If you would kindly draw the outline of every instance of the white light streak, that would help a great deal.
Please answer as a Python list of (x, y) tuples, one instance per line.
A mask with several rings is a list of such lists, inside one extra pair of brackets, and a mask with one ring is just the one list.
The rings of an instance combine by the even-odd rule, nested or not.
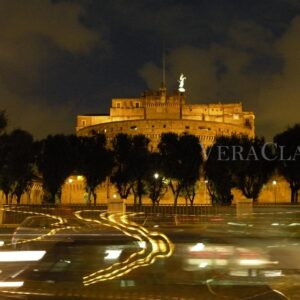
[(45, 255), (46, 251), (3, 251), (1, 252), (0, 253), (0, 262), (16, 262), (33, 261), (37, 261), (39, 260)]
[(241, 259), (240, 261), (239, 259), (239, 264), (243, 266), (256, 266), (266, 264), (268, 263), (268, 261), (259, 259)]
[(191, 247), (190, 251), (193, 252), (201, 251), (204, 250), (205, 246), (203, 243), (197, 243), (195, 246)]
[(0, 288), (4, 287), (8, 288), (6, 287), (22, 287), (24, 283), (24, 281), (20, 281), (8, 282), (4, 282), (0, 281)]
[(107, 260), (112, 260), (117, 259), (119, 258), (122, 251), (123, 250), (107, 250), (105, 251), (106, 255), (104, 259)]

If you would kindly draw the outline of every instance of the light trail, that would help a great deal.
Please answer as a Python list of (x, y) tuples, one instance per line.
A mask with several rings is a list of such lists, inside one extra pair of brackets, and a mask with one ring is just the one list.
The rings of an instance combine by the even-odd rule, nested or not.
[(132, 213), (128, 214), (118, 213), (113, 214), (101, 213), (99, 214), (100, 219), (93, 219), (83, 218), (81, 215), (82, 212), (88, 212), (86, 211), (75, 211), (75, 216), (82, 220), (90, 222), (94, 222), (120, 230), (126, 235), (136, 239), (145, 246), (139, 251), (132, 254), (125, 260), (121, 262), (118, 262), (106, 268), (97, 271), (89, 275), (83, 277), (83, 283), (85, 286), (97, 283), (103, 281), (111, 280), (125, 275), (137, 268), (144, 267), (149, 265), (155, 262), (157, 258), (166, 258), (171, 256), (174, 250), (174, 246), (167, 236), (157, 231), (150, 231), (144, 227), (134, 222), (129, 221), (128, 217), (135, 216), (139, 213)]
[[(60, 227), (49, 230), (49, 232), (40, 235), (34, 238), (23, 240), (17, 241), (12, 243), (6, 243), (5, 246), (24, 244), (32, 242), (41, 240), (47, 237), (57, 234), (59, 231), (69, 229), (75, 229), (79, 227), (71, 226), (63, 226), (65, 227)], [(51, 224), (51, 226), (60, 226), (64, 225), (67, 221), (66, 219), (56, 215), (51, 215), (49, 214), (36, 212), (28, 211), (17, 210), (8, 208), (0, 208), (0, 210), (5, 211), (20, 213), (37, 216), (41, 216), (49, 218), (51, 218), (58, 221), (55, 223)]]
[(39, 260), (45, 255), (46, 251), (1, 251), (0, 254), (0, 262), (20, 262), (33, 261), (37, 261)]

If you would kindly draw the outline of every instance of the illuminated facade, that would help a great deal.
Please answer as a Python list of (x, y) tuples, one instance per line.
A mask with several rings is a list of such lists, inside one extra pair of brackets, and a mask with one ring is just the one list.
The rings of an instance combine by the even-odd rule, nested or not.
[(168, 95), (166, 88), (162, 87), (156, 92), (149, 91), (145, 92), (138, 98), (118, 98), (112, 99), (112, 103), (109, 114), (105, 115), (78, 115), (76, 130), (78, 136), (88, 136), (103, 132), (107, 137), (109, 141), (118, 133), (124, 133), (132, 135), (139, 134), (143, 134), (150, 139), (150, 145), (151, 149), (155, 149), (160, 139), (162, 133), (173, 132), (180, 134), (186, 132), (197, 136), (204, 147), (211, 145), (214, 141), (217, 135), (228, 135), (237, 134), (253, 137), (255, 133), (254, 116), (253, 112), (244, 112), (241, 103), (191, 104), (187, 104), (184, 92), (175, 91), (172, 95)]

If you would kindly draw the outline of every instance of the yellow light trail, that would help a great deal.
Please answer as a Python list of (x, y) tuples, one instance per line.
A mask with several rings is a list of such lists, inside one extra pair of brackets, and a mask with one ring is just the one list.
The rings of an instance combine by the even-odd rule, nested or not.
[(110, 214), (104, 213), (99, 213), (100, 220), (98, 219), (83, 218), (81, 215), (82, 212), (87, 212), (87, 210), (74, 212), (76, 217), (82, 220), (90, 222), (94, 222), (120, 230), (126, 235), (136, 239), (141, 242), (147, 241), (145, 248), (132, 254), (125, 260), (114, 264), (106, 268), (97, 271), (89, 275), (83, 277), (83, 283), (85, 286), (100, 282), (114, 279), (125, 275), (137, 268), (147, 266), (155, 262), (157, 258), (166, 258), (171, 256), (174, 250), (174, 246), (167, 236), (157, 231), (150, 231), (144, 227), (134, 222), (129, 221), (128, 217), (136, 216), (138, 213), (125, 214), (121, 213)]
[[(66, 219), (56, 215), (52, 215), (44, 213), (34, 212), (30, 211), (26, 211), (16, 210), (8, 208), (0, 208), (0, 210), (5, 211), (27, 214), (32, 215), (48, 217), (57, 220), (57, 222), (52, 224), (52, 226), (61, 226), (66, 223)], [(41, 235), (37, 237), (20, 241), (17, 241), (13, 243), (9, 243), (5, 244), (5, 246), (9, 246), (13, 245), (31, 243), (29, 242), (38, 241), (43, 239), (46, 237), (54, 235), (58, 232), (62, 230), (69, 229), (74, 229), (78, 227), (70, 226), (63, 226), (65, 227), (61, 227), (52, 229), (47, 233)]]

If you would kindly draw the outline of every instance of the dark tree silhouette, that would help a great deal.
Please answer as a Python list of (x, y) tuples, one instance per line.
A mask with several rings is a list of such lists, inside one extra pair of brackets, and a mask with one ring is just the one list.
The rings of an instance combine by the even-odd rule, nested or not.
[(275, 168), (275, 163), (267, 159), (272, 156), (273, 149), (270, 145), (266, 144), (264, 138), (248, 138), (246, 135), (238, 139), (238, 146), (240, 146), (242, 150), (242, 159), (239, 158), (230, 165), (234, 168), (232, 170), (234, 183), (237, 188), (241, 190), (244, 196), (256, 202), (263, 186), (263, 185), (267, 183), (271, 177), (274, 172)]
[(186, 204), (189, 200), (190, 205), (193, 206), (196, 194), (197, 183), (200, 177), (200, 168), (203, 162), (203, 152), (199, 140), (196, 136), (188, 134), (183, 134), (185, 135), (180, 136), (179, 142), (180, 148), (182, 167), (181, 165), (182, 175), (182, 185), (183, 187), (181, 192), (186, 200)]
[(291, 193), (291, 203), (295, 205), (298, 201), (298, 194), (300, 187), (300, 124), (297, 124), (292, 127), (279, 134), (274, 137), (274, 142), (278, 145), (277, 149), (278, 153), (278, 168), (279, 172), (288, 182), (290, 187)]
[(21, 203), (20, 202), (21, 196), (24, 192), (27, 192), (34, 177), (33, 166), (34, 160), (34, 156), (33, 139), (32, 135), (25, 131), (21, 130), (16, 130), (11, 133), (9, 137), (10, 143), (10, 152), (8, 156), (8, 163), (10, 171), (11, 181), (13, 182), (12, 193), (16, 196), (17, 204)]
[(93, 195), (94, 205), (96, 205), (96, 197), (97, 199), (96, 189), (99, 185), (105, 181), (108, 176), (110, 176), (112, 170), (113, 162), (112, 152), (106, 149), (106, 136), (102, 135), (96, 135), (92, 137), (78, 137), (78, 157), (79, 157), (77, 170), (80, 174), (84, 176), (86, 181), (86, 190), (88, 194), (88, 203), (90, 203), (91, 195)]
[(3, 191), (6, 197), (6, 202), (8, 202), (8, 197), (10, 193), (11, 196), (16, 195), (17, 204), (19, 205), (21, 197), (24, 192), (28, 191), (30, 184), (33, 179), (34, 175), (33, 170), (34, 156), (33, 147), (33, 138), (28, 132), (21, 130), (14, 130), (11, 134), (7, 135), (3, 135), (1, 138), (2, 142), (0, 147), (1, 156), (4, 160), (2, 163), (2, 168), (0, 176), (0, 184)]
[(179, 141), (179, 136), (174, 133), (166, 133), (162, 134), (160, 142), (158, 146), (159, 151), (161, 155), (163, 163), (163, 171), (167, 179), (168, 179), (170, 188), (173, 194), (174, 202), (174, 206), (177, 206), (178, 197), (183, 187), (182, 183), (181, 168), (182, 163), (181, 159)]
[(234, 136), (228, 137), (221, 136), (216, 139), (216, 143), (209, 149), (207, 153), (208, 157), (205, 168), (206, 176), (208, 180), (208, 188), (214, 203), (230, 204), (232, 199), (231, 188), (236, 187), (241, 190), (244, 196), (255, 201), (256, 201), (264, 184), (268, 182), (274, 171), (275, 164), (267, 159), (272, 153), (272, 149), (269, 145), (265, 145), (264, 138), (249, 138), (246, 136)]
[(67, 177), (71, 175), (76, 165), (77, 154), (77, 150), (74, 146), (76, 140), (76, 136), (54, 135), (55, 136), (49, 135), (47, 138), (39, 142), (39, 146), (40, 150), (37, 160), (38, 169), (42, 175), (43, 185), (44, 190), (50, 195), (49, 199), (45, 199), (45, 201), (49, 201), (51, 203), (55, 203), (56, 199), (60, 202), (61, 196), (61, 187), (65, 181)]
[(158, 146), (163, 162), (163, 170), (165, 175), (169, 180), (169, 186), (173, 194), (174, 202), (174, 206), (177, 206), (178, 197), (184, 188), (187, 190), (192, 191), (189, 197), (193, 204), (194, 195), (193, 193), (194, 189), (190, 186), (194, 186), (200, 174), (200, 168), (202, 161), (202, 149), (198, 139), (195, 135), (184, 134), (180, 136), (174, 133), (167, 133), (162, 135), (161, 140)]
[(9, 140), (9, 136), (6, 134), (2, 134), (4, 135), (0, 135), (0, 190), (2, 190), (5, 196), (6, 202), (7, 205), (9, 201), (9, 195), (11, 194), (12, 184), (12, 179), (10, 175), (9, 174), (8, 157), (10, 150)]
[(125, 134), (117, 134), (113, 140), (113, 148), (114, 162), (115, 164), (111, 178), (112, 183), (115, 185), (119, 194), (122, 199), (126, 200), (129, 195), (132, 188), (133, 182), (133, 171), (131, 167), (132, 144), (130, 135)]
[(220, 146), (229, 145), (230, 140), (226, 137), (221, 136), (216, 138), (215, 144), (207, 149), (207, 158), (204, 169), (205, 171), (205, 177), (207, 181), (206, 185), (211, 198), (213, 204), (230, 205), (233, 197), (231, 193), (231, 188), (233, 187), (232, 172), (231, 174), (230, 162), (220, 159), (219, 154)]
[(129, 164), (132, 171), (132, 189), (134, 196), (134, 203), (138, 203), (139, 206), (142, 205), (142, 196), (146, 194), (144, 179), (145, 179), (147, 173), (149, 156), (150, 153), (148, 149), (149, 139), (142, 135), (134, 135), (131, 139), (131, 148), (130, 159)]
[(5, 111), (1, 110), (0, 113), (0, 133), (6, 128), (7, 124), (7, 119)]
[(156, 152), (154, 152), (149, 154), (148, 161), (148, 166), (145, 179), (144, 180), (146, 188), (147, 195), (148, 195), (152, 202), (153, 206), (158, 205), (160, 201), (164, 196), (167, 192), (168, 188), (166, 181), (164, 177), (162, 163), (161, 155)]
[(142, 203), (142, 196), (146, 193), (144, 180), (147, 172), (149, 151), (148, 150), (149, 139), (142, 135), (137, 135), (131, 136), (124, 134), (118, 134), (113, 141), (113, 149), (115, 164), (113, 175), (110, 180), (116, 185), (119, 194), (122, 199), (127, 199), (128, 195), (132, 191), (134, 195), (134, 201), (141, 205)]
[[(8, 144), (8, 136), (6, 135), (0, 135), (0, 185), (0, 190), (2, 190), (5, 196), (6, 200), (6, 204), (8, 204), (8, 199), (10, 192), (11, 188), (11, 184), (8, 179), (6, 159), (7, 161), (7, 154), (10, 152), (7, 150)], [(1, 134), (6, 127), (7, 125), (7, 120), (6, 115), (4, 110), (0, 111), (0, 134)]]

